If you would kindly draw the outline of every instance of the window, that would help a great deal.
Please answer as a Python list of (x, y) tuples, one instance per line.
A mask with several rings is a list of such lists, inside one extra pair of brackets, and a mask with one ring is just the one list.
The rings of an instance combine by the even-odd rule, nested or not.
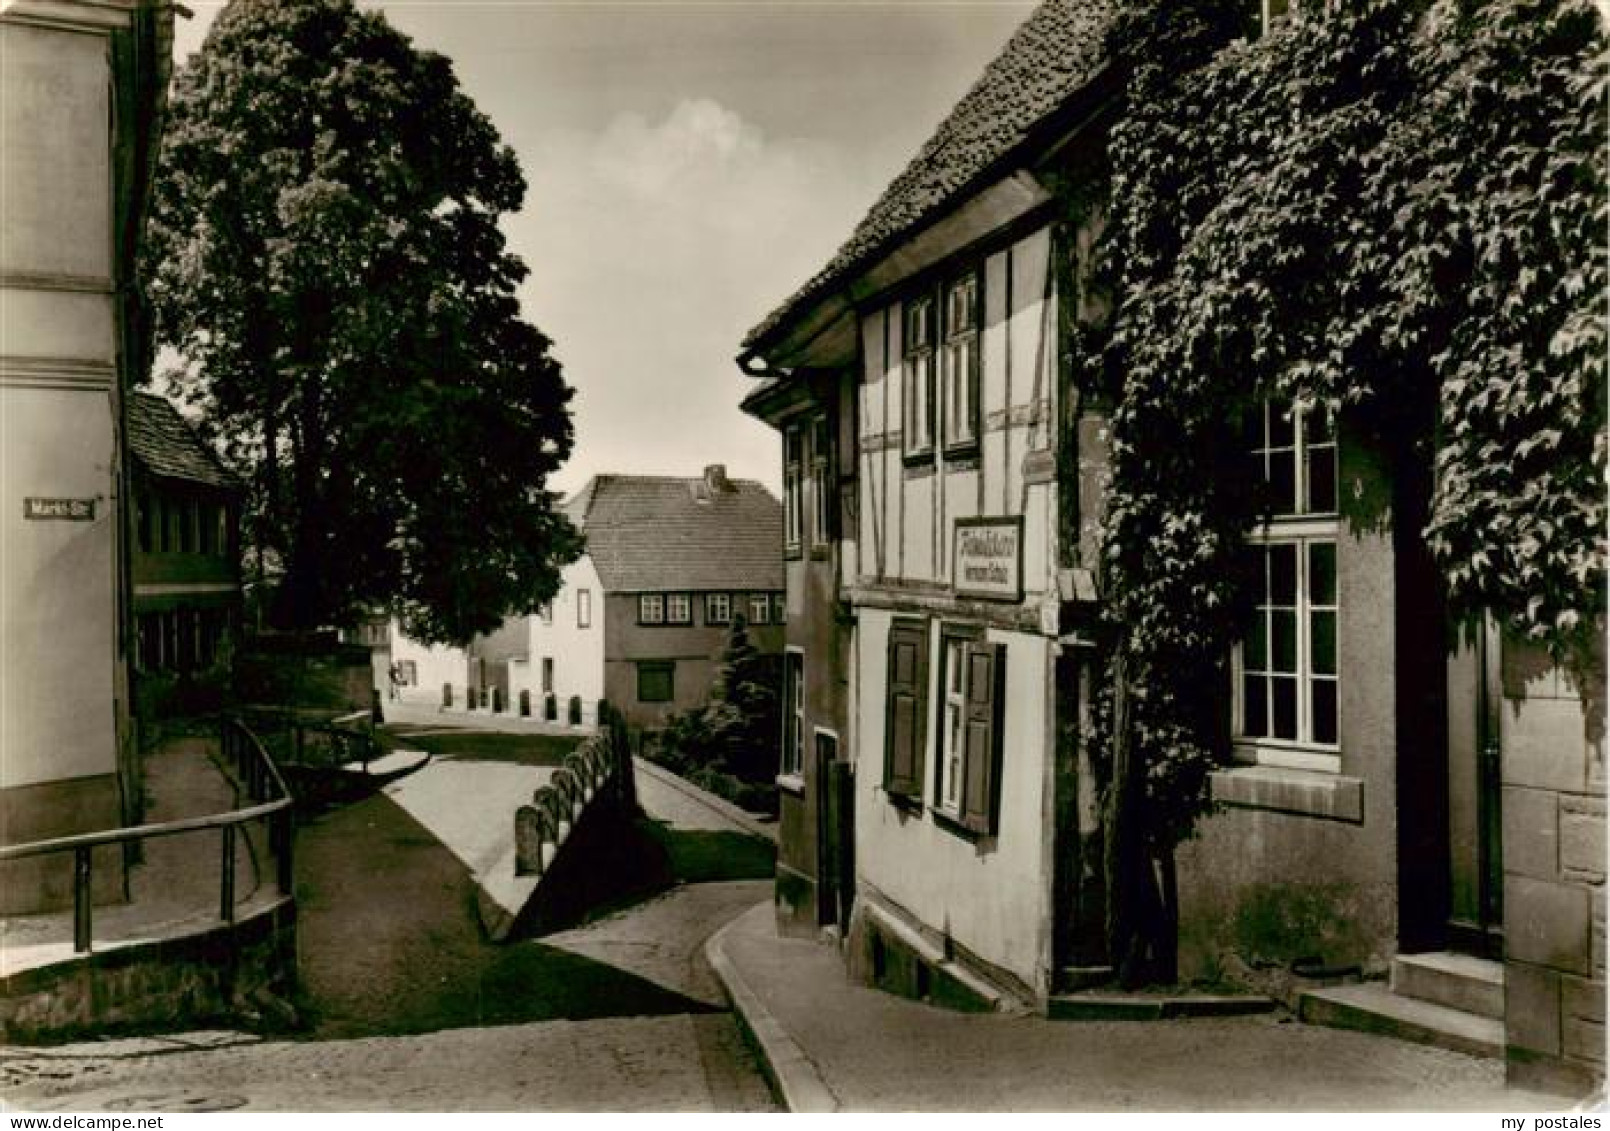
[(936, 786), (936, 809), (979, 836), (996, 832), (997, 788), (1000, 766), (1004, 667), (1004, 645), (983, 642), (974, 630), (946, 628), (942, 633), (939, 757)]
[(637, 664), (637, 698), (639, 702), (648, 703), (670, 702), (674, 700), (674, 683), (675, 661), (644, 661)]
[(577, 591), (577, 627), (584, 629), (591, 627), (591, 595), (589, 589), (583, 588)]
[(784, 475), (785, 552), (797, 555), (803, 538), (802, 480), (803, 440), (798, 427), (789, 427), (784, 434), (785, 460)]
[(764, 625), (769, 623), (769, 616), (771, 601), (770, 594), (751, 594), (749, 598), (749, 623), (753, 625)]
[(903, 380), (903, 434), (904, 450), (906, 458), (923, 458), (932, 455), (934, 429), (934, 395), (935, 375), (933, 298), (924, 295), (905, 303)]
[(666, 623), (678, 625), (692, 624), (692, 604), (691, 595), (684, 593), (674, 593), (668, 595), (666, 599)]
[(831, 432), (829, 419), (824, 415), (813, 420), (811, 426), (811, 542), (814, 547), (825, 547), (831, 540), (833, 528), (833, 491), (830, 470), (831, 448)]
[(711, 593), (705, 595), (705, 622), (710, 625), (724, 625), (730, 623), (731, 617), (731, 595), (726, 593)]
[[(1269, 403), (1255, 423), (1252, 436), (1255, 467), (1271, 494), (1272, 518), (1249, 538), (1255, 558), (1256, 604), (1236, 654), (1235, 727), (1240, 739), (1256, 745), (1256, 760), (1302, 768), (1338, 769), (1333, 751), (1339, 743), (1338, 694), (1337, 478), (1335, 428), (1328, 411)], [(1295, 747), (1324, 750), (1318, 761)]]
[(642, 594), (639, 599), (639, 623), (647, 625), (665, 624), (664, 598), (659, 594)]
[(552, 657), (543, 657), (541, 661), (541, 689), (543, 693), (552, 693), (554, 689), (554, 661)]
[(772, 595), (772, 610), (774, 623), (781, 625), (786, 623), (786, 595), (782, 593), (777, 593)]
[(922, 790), (927, 692), (927, 628), (924, 621), (896, 620), (890, 628), (887, 663), (885, 791), (892, 797), (909, 800), (920, 799)]
[(780, 774), (785, 777), (801, 778), (803, 771), (804, 708), (803, 654), (795, 649), (784, 653), (783, 692), (784, 696), (782, 749), (780, 763)]
[(539, 616), (543, 624), (548, 625), (553, 625), (553, 606), (551, 601), (543, 604), (538, 611)]
[(947, 449), (970, 447), (978, 442), (979, 379), (978, 278), (976, 272), (951, 283), (945, 289), (945, 338), (941, 359), (942, 373), (944, 437)]
[(404, 686), (414, 686), (418, 684), (417, 662), (413, 660), (405, 660), (398, 663), (398, 684)]

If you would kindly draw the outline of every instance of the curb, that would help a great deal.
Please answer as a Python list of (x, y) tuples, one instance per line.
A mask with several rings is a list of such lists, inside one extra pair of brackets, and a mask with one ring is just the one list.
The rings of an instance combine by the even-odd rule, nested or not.
[(776, 843), (778, 834), (774, 825), (769, 826), (760, 822), (751, 814), (728, 801), (712, 794), (681, 778), (677, 775), (637, 755), (633, 755), (634, 766), (637, 771), (675, 789), (743, 828), (749, 834)]
[[(741, 1026), (747, 1031), (759, 1053), (764, 1071), (782, 1105), (792, 1113), (833, 1113), (839, 1110), (839, 1103), (813, 1063), (747, 983), (726, 954), (726, 937), (752, 909), (729, 922), (705, 942), (705, 957), (723, 988)], [(756, 907), (770, 907), (764, 903)]]

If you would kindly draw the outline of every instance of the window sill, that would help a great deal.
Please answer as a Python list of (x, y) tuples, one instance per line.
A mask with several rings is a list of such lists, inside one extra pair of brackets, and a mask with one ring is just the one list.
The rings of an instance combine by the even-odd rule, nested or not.
[(1273, 811), (1358, 824), (1363, 823), (1363, 783), (1361, 779), (1328, 772), (1256, 765), (1217, 770), (1210, 775), (1213, 800), (1233, 807)]
[(810, 554), (810, 559), (820, 561), (829, 559), (831, 555), (831, 544), (820, 544), (812, 547)]
[(907, 452), (902, 455), (902, 462), (908, 470), (924, 467), (931, 467), (935, 458), (934, 452), (931, 448), (918, 452)]
[(945, 447), (944, 452), (947, 470), (959, 471), (976, 469), (980, 458), (980, 449), (976, 440)]
[(953, 835), (970, 843), (977, 843), (991, 837), (993, 833), (980, 832), (965, 825), (959, 815), (939, 808), (935, 808), (931, 810), (935, 826)]
[(890, 805), (908, 814), (920, 814), (923, 809), (923, 799), (920, 797), (891, 792), (885, 788), (882, 792)]
[(777, 776), (774, 783), (779, 790), (799, 798), (803, 798), (806, 786), (803, 777), (796, 773), (784, 773)]
[(786, 544), (784, 551), (784, 556), (785, 560), (800, 560), (804, 554), (800, 544)]

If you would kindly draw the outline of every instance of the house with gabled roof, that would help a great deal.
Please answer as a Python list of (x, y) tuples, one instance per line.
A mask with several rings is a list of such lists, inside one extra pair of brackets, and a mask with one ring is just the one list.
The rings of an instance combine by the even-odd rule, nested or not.
[[(738, 365), (758, 381), (743, 407), (783, 434), (788, 602), (780, 831), (776, 902), (780, 930), (840, 938), (851, 971), (874, 985), (935, 1001), (1079, 1008), (1070, 993), (1112, 978), (1104, 937), (1102, 755), (1086, 739), (1098, 669), (1100, 553), (1109, 443), (1108, 410), (1074, 362), (1073, 334), (1106, 317), (1110, 299), (1095, 286), (1091, 249), (1103, 226), (1105, 132), (1118, 111), (1122, 65), (1105, 54), (1119, 5), (1101, 0), (1045, 0), (823, 268), (744, 337)], [(1181, 976), (1221, 973), (1229, 962), (1290, 972), (1303, 1016), (1507, 1058), (1512, 1077), (1539, 1084), (1602, 1080), (1604, 988), (1604, 711), (1595, 689), (1490, 624), (1450, 625), (1415, 513), (1424, 484), (1349, 415), (1270, 402), (1241, 438), (1278, 501), (1248, 542), (1264, 574), (1242, 636), (1224, 641), (1225, 669), (1201, 674), (1221, 689), (1225, 762), (1210, 778), (1216, 810), (1177, 855)], [(1303, 978), (1354, 968), (1364, 984), (1328, 988)], [(1266, 22), (1288, 6), (1264, 3)]]
[(497, 631), (474, 640), (467, 649), (425, 648), (398, 636), (391, 655), (403, 681), (450, 708), (502, 710), (563, 723), (592, 725), (599, 700), (609, 699), (633, 726), (659, 727), (671, 714), (706, 702), (734, 619), (742, 617), (759, 652), (780, 653), (783, 620), (782, 515), (778, 502), (758, 481), (729, 479), (722, 465), (711, 465), (698, 477), (599, 474), (564, 505), (567, 516), (585, 536), (586, 551), (563, 571), (560, 593), (539, 613), (511, 618)]
[(223, 642), (238, 631), (242, 597), (238, 526), (244, 484), (219, 460), (172, 404), (160, 396), (136, 391), (127, 402), (126, 429), (130, 456), (133, 514), (131, 566), (136, 672), (140, 675), (187, 675), (211, 667)]

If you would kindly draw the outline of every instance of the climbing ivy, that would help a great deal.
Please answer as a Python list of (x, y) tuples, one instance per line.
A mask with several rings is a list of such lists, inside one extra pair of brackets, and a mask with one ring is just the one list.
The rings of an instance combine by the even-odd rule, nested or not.
[[(1110, 51), (1129, 66), (1125, 105), (1109, 135), (1110, 212), (1097, 267), (1117, 305), (1102, 328), (1074, 336), (1088, 391), (1111, 400), (1112, 476), (1101, 563), (1112, 659), (1096, 712), (1097, 747), (1108, 751), (1108, 885), (1115, 898), (1114, 958), (1150, 948), (1171, 971), (1172, 941), (1136, 937), (1168, 930), (1173, 850), (1208, 808), (1208, 773), (1227, 754), (1227, 661), (1249, 600), (1244, 539), (1268, 509), (1245, 457), (1244, 427), (1268, 397), (1326, 409), (1378, 443), (1390, 474), (1426, 481), (1424, 536), (1456, 618), (1488, 610), (1513, 631), (1565, 653), (1601, 630), (1604, 615), (1606, 282), (1605, 33), (1591, 0), (1370, 0), (1286, 21), (1264, 38), (1246, 38), (1236, 0), (1170, 0), (1140, 5), (1116, 26)], [(1125, 889), (1155, 888), (1126, 913)]]

